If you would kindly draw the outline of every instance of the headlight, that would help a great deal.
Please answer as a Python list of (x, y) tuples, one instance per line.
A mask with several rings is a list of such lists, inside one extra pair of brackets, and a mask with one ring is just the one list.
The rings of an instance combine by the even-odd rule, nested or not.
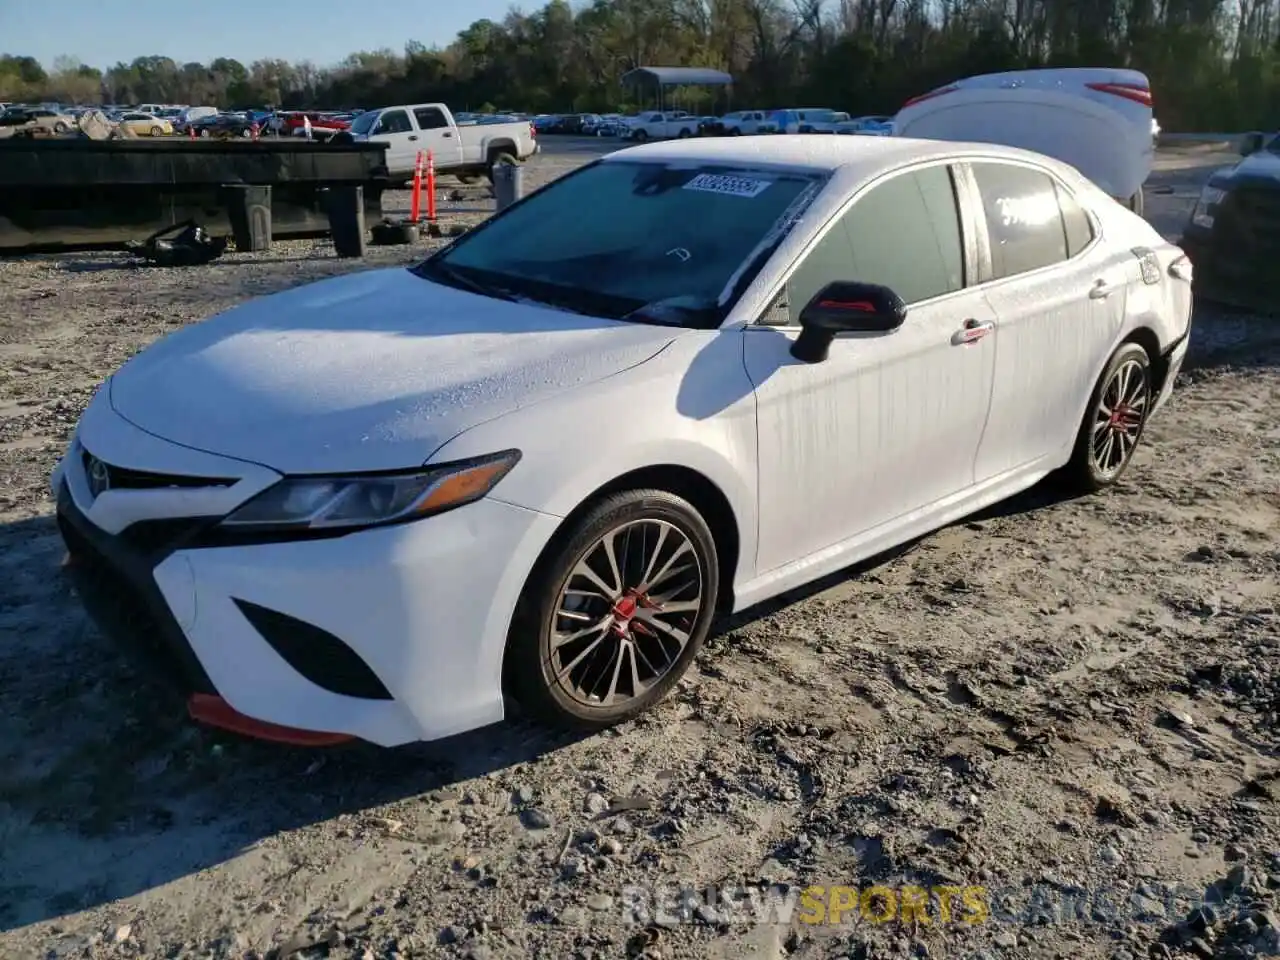
[(1203, 190), (1192, 213), (1192, 222), (1201, 228), (1209, 229), (1213, 227), (1215, 219), (1212, 209), (1218, 205), (1226, 196), (1226, 192), (1222, 189), (1210, 186), (1206, 186)]
[(237, 509), (222, 521), (223, 527), (308, 530), (378, 526), (420, 518), (471, 503), (486, 496), (520, 459), (520, 451), (508, 450), (490, 456), (399, 473), (321, 477), (313, 476), (283, 479)]

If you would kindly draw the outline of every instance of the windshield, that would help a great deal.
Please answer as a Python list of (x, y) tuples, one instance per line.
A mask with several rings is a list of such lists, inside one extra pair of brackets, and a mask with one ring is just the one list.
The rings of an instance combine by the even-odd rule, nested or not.
[(825, 176), (802, 170), (765, 170), (741, 166), (613, 160), (594, 163), (538, 191), (414, 269), (423, 277), (510, 299), (525, 298), (597, 316), (702, 328), (715, 328), (823, 184)]
[(1266, 147), (1266, 151), (1278, 154), (1280, 154), (1280, 135), (1272, 135), (1272, 136)]
[(352, 123), (350, 127), (350, 132), (357, 135), (364, 135), (369, 133), (373, 126), (379, 114), (374, 111), (359, 114)]

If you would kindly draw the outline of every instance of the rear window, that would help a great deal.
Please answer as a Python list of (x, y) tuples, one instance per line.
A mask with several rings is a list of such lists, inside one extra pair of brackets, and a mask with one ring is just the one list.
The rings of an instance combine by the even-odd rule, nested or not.
[(993, 278), (999, 279), (1039, 269), (1068, 259), (1067, 238), (1055, 183), (1047, 174), (1023, 166), (993, 162), (980, 162), (971, 166), (981, 196), (991, 243)]

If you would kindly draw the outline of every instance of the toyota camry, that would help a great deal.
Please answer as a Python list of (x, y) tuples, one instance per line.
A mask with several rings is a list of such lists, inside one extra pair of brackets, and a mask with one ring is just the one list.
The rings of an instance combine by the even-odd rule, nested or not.
[(258, 299), (175, 333), (129, 360), (92, 399), (51, 482), (77, 592), (105, 631), (131, 643), (178, 686), (196, 719), (263, 737), (306, 744), (357, 738), (383, 745), (443, 737), (503, 719), (512, 703), (545, 722), (596, 728), (630, 718), (661, 700), (689, 667), (717, 613), (742, 609), (943, 526), (1060, 472), (1085, 491), (1112, 485), (1126, 472), (1149, 418), (1167, 399), (1188, 348), (1191, 266), (1180, 250), (1072, 168), (1045, 156), (1000, 146), (886, 138), (783, 136), (660, 143), (614, 152), (538, 190), (413, 267), (369, 270)]

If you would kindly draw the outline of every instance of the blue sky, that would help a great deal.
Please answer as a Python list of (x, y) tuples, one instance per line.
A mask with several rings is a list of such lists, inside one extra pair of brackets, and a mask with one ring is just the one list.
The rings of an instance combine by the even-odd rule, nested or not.
[(61, 53), (102, 68), (143, 55), (167, 55), (180, 62), (208, 61), (218, 56), (230, 56), (247, 63), (264, 58), (304, 59), (325, 67), (354, 51), (388, 47), (399, 51), (411, 39), (429, 45), (450, 43), (461, 29), (484, 17), (500, 20), (514, 4), (509, 0), (382, 0), (367, 4), (341, 0), (52, 0), (42, 3), (31, 0), (0, 0), (0, 53), (34, 56), (47, 66)]

